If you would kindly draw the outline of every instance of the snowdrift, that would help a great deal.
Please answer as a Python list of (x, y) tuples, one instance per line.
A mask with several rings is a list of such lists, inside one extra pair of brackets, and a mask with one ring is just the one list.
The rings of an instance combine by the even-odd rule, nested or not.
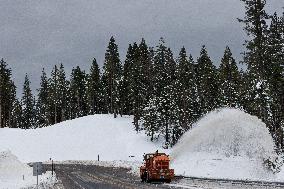
[(255, 116), (252, 116), (240, 110), (226, 108), (211, 112), (205, 116), (195, 124), (193, 129), (184, 134), (180, 141), (173, 149), (171, 154), (173, 159), (172, 166), (176, 169), (178, 174), (184, 174), (190, 176), (205, 177), (220, 178), (266, 180), (270, 178), (273, 179), (274, 175), (263, 166), (263, 160), (276, 158), (277, 156), (274, 150), (274, 142), (265, 124)]
[[(30, 167), (26, 164), (21, 163), (15, 155), (14, 155), (9, 151), (2, 151), (4, 152), (0, 152), (0, 188), (6, 188), (13, 189), (25, 187), (35, 187), (36, 183), (36, 177), (33, 177), (33, 175), (32, 168)], [(54, 177), (52, 178), (51, 174), (52, 173), (48, 172), (47, 173), (41, 176), (39, 176), (39, 184), (47, 187), (48, 186), (52, 186), (56, 181)]]
[[(263, 165), (263, 159), (275, 158), (274, 145), (273, 141), (264, 123), (255, 117), (235, 109), (221, 109), (208, 114), (195, 124), (193, 129), (185, 133), (177, 145), (172, 149), (166, 150), (161, 147), (162, 143), (152, 143), (144, 133), (135, 133), (132, 121), (132, 117), (125, 116), (114, 119), (112, 115), (93, 115), (63, 122), (49, 127), (29, 130), (13, 129), (5, 128), (0, 130), (0, 152), (6, 149), (8, 149), (20, 159), (6, 152), (8, 158), (4, 158), (6, 163), (0, 159), (0, 183), (13, 183), (14, 181), (8, 182), (9, 178), (22, 178), (22, 171), (9, 171), (5, 166), (19, 165), (13, 170), (23, 170), (27, 173), (32, 171), (20, 162), (26, 162), (47, 161), (51, 158), (56, 161), (62, 161), (72, 163), (79, 161), (85, 163), (113, 166), (131, 167), (133, 173), (139, 173), (138, 167), (141, 163), (143, 153), (152, 152), (157, 150), (170, 153), (172, 158), (171, 165), (175, 170), (176, 174), (180, 174), (188, 176), (216, 178), (241, 179), (284, 181), (284, 170), (280, 173), (276, 175), (266, 169)], [(100, 155), (100, 162), (96, 162), (98, 155)], [(11, 175), (6, 178), (1, 173), (5, 173), (5, 175)], [(7, 163), (9, 159), (13, 163)]]
[(122, 160), (127, 161), (142, 160), (143, 153), (156, 151), (161, 145), (157, 143), (152, 143), (144, 133), (135, 133), (132, 121), (132, 117), (127, 116), (114, 119), (112, 115), (92, 115), (59, 123), (49, 127), (29, 130), (13, 129), (5, 128), (0, 130), (0, 149), (8, 149), (17, 156), (24, 162), (46, 161), (50, 158), (56, 161), (71, 160), (97, 160), (99, 154), (101, 161), (107, 161)]

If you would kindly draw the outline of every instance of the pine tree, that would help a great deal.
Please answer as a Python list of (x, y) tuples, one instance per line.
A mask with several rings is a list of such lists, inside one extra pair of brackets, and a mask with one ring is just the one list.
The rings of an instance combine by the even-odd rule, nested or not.
[(136, 42), (132, 45), (129, 45), (123, 72), (123, 78), (120, 87), (120, 96), (124, 111), (128, 114), (133, 114), (134, 118), (133, 122), (135, 126), (135, 130), (138, 132), (140, 130), (139, 125), (139, 121), (142, 115), (142, 112), (150, 96), (150, 75), (149, 71), (152, 71), (151, 66), (150, 53), (147, 45), (143, 38), (141, 42), (138, 46)]
[(268, 80), (270, 75), (269, 70), (270, 65), (269, 64), (267, 53), (267, 49), (268, 45), (267, 36), (268, 31), (266, 21), (267, 23), (268, 16), (264, 9), (266, 2), (265, 0), (242, 0), (245, 4), (246, 11), (246, 15), (244, 19), (239, 19), (240, 22), (245, 24), (244, 30), (245, 30), (250, 38), (246, 41), (245, 45), (247, 50), (244, 54), (244, 62), (247, 66), (247, 70), (249, 82), (249, 89), (247, 93), (248, 102), (246, 111), (250, 112), (249, 113), (257, 116), (261, 119), (267, 124), (269, 129), (271, 130), (271, 126), (269, 123), (269, 116), (271, 113), (271, 98), (269, 97), (270, 91), (270, 85)]
[(177, 89), (178, 95), (177, 93), (178, 99), (178, 105), (180, 113), (179, 114), (179, 122), (181, 127), (185, 130), (186, 130), (191, 127), (191, 124), (195, 122), (199, 116), (197, 89), (196, 80), (195, 76), (194, 61), (191, 55), (187, 58), (186, 50), (183, 46), (179, 54), (178, 61), (178, 65), (176, 73), (177, 77), (176, 83), (175, 85)]
[(114, 114), (115, 119), (116, 117), (119, 112), (119, 97), (118, 86), (121, 79), (122, 72), (122, 68), (119, 57), (118, 48), (113, 37), (111, 37), (107, 50), (105, 54), (105, 60), (103, 68), (104, 70), (103, 76), (105, 81), (104, 85), (106, 93), (105, 92), (106, 97), (106, 101), (109, 113)]
[(144, 104), (144, 106), (149, 99), (151, 95), (152, 91), (152, 84), (153, 78), (152, 80), (153, 72), (153, 56), (151, 50), (146, 43), (146, 41), (142, 38), (140, 45), (139, 43), (140, 58), (141, 70), (142, 86), (142, 93), (146, 96), (144, 96), (142, 104)]
[(142, 59), (139, 46), (135, 43), (134, 42), (133, 49), (133, 66), (131, 67), (130, 74), (130, 99), (133, 105), (133, 109), (134, 121), (135, 130), (138, 131), (139, 129), (139, 123), (138, 123), (142, 113), (142, 111), (144, 107), (144, 102), (147, 94), (147, 88), (146, 90), (144, 79), (145, 79), (143, 74), (144, 72), (142, 63)]
[(218, 107), (218, 100), (217, 102), (218, 96), (218, 84), (216, 79), (217, 77), (217, 73), (216, 69), (207, 53), (205, 46), (203, 46), (200, 53), (200, 56), (197, 61), (197, 66), (196, 70), (197, 74), (197, 86), (200, 105), (200, 114), (204, 114)]
[(19, 100), (17, 99), (16, 99), (13, 104), (13, 108), (11, 113), (12, 117), (11, 126), (13, 128), (24, 128), (23, 121), (23, 113), (22, 106)]
[(63, 64), (60, 64), (59, 71), (58, 69), (58, 74), (57, 91), (58, 99), (57, 106), (58, 104), (57, 110), (58, 114), (57, 115), (58, 122), (64, 121), (69, 119), (70, 118), (69, 113), (69, 107), (70, 93), (68, 93), (69, 85), (69, 81), (66, 80), (66, 76)]
[[(38, 90), (38, 96), (36, 108), (37, 108), (37, 118), (38, 126), (41, 127), (47, 126), (49, 125), (48, 112), (48, 84), (48, 79), (44, 69), (43, 68), (42, 72), (40, 84), (40, 88)], [(17, 110), (20, 111), (20, 110), (21, 109)]]
[(102, 96), (101, 91), (100, 70), (96, 60), (94, 57), (90, 71), (90, 73), (87, 77), (87, 89), (88, 108), (90, 112), (88, 113), (93, 114), (97, 114), (102, 112), (102, 104), (101, 100)]
[(164, 137), (165, 141), (164, 147), (167, 148), (174, 145), (183, 132), (182, 126), (181, 128), (180, 126), (178, 116), (180, 112), (178, 106), (177, 101), (178, 95), (174, 85), (170, 84), (166, 86), (165, 87), (157, 101), (157, 109), (158, 115), (157, 122), (160, 127), (159, 128), (160, 134)]
[(154, 72), (154, 76), (153, 80), (154, 84), (153, 91), (155, 96), (159, 97), (163, 89), (167, 84), (167, 77), (168, 77), (165, 69), (166, 59), (167, 47), (165, 46), (165, 42), (163, 38), (161, 38), (157, 47), (156, 51), (155, 51), (153, 68)]
[(51, 73), (51, 77), (48, 82), (49, 86), (48, 87), (48, 112), (49, 124), (55, 124), (59, 122), (58, 117), (58, 103), (59, 99), (58, 88), (58, 81), (59, 75), (57, 65), (55, 65)]
[(126, 59), (124, 63), (123, 74), (123, 76), (119, 86), (119, 95), (121, 107), (121, 114), (131, 115), (133, 112), (133, 103), (131, 95), (131, 86), (132, 88), (131, 81), (132, 77), (131, 75), (134, 63), (134, 52), (133, 48), (131, 44), (129, 44), (128, 50), (126, 55)]
[[(151, 140), (155, 140), (155, 139), (159, 138), (163, 130), (167, 132), (167, 134), (164, 133), (166, 140), (167, 145), (169, 145), (169, 140), (170, 136), (168, 131), (168, 125), (166, 126), (164, 124), (164, 118), (163, 120), (164, 115), (162, 114), (163, 108), (164, 103), (160, 103), (163, 99), (161, 98), (163, 91), (167, 84), (166, 82), (167, 74), (165, 70), (166, 58), (167, 47), (165, 45), (163, 38), (161, 38), (158, 45), (156, 50), (150, 49), (149, 51), (150, 57), (153, 57), (153, 74), (151, 78), (152, 88), (151, 95), (149, 95), (149, 100), (146, 105), (142, 112), (141, 124), (147, 135), (151, 136)], [(166, 127), (166, 130), (162, 128)]]
[(283, 27), (283, 22), (282, 24), (281, 19), (276, 13), (271, 17), (271, 21), (267, 37), (268, 44), (266, 53), (267, 57), (267, 62), (269, 63), (268, 78), (269, 85), (270, 89), (269, 92), (270, 92), (269, 96), (271, 99), (270, 109), (271, 111), (269, 120), (271, 127), (271, 131), (273, 134), (277, 145), (279, 149), (284, 147), (283, 138), (283, 128), (281, 127), (281, 123), (284, 118), (284, 111), (283, 107), (284, 101), (284, 79), (283, 75), (284, 71), (284, 43), (283, 36), (281, 33), (281, 27)]
[[(154, 107), (156, 107), (157, 113), (155, 124), (155, 128), (158, 128), (160, 133), (165, 139), (165, 148), (166, 148), (173, 144), (172, 139), (175, 141), (176, 138), (178, 138), (177, 132), (175, 133), (174, 131), (178, 131), (177, 127), (178, 125), (178, 118), (175, 117), (178, 113), (177, 99), (176, 98), (177, 94), (174, 86), (176, 77), (176, 64), (174, 60), (173, 55), (170, 49), (166, 47), (163, 39), (161, 38), (154, 57), (154, 64), (153, 66), (155, 74), (154, 77), (154, 90), (151, 98), (156, 100), (150, 103), (155, 103)], [(149, 123), (145, 122), (146, 127), (146, 134), (152, 131), (147, 130)], [(152, 120), (152, 119), (148, 117), (148, 120)], [(145, 115), (145, 113), (142, 114)]]
[(75, 67), (77, 68), (73, 68), (71, 75), (70, 84), (70, 97), (71, 115), (71, 119), (77, 118), (79, 117), (86, 116), (88, 113), (87, 97), (86, 90), (86, 76), (85, 72), (81, 70), (79, 66)]
[(15, 103), (16, 93), (16, 88), (11, 78), (11, 69), (9, 68), (8, 67), (7, 63), (2, 59), (1, 58), (0, 65), (0, 128), (7, 127), (11, 127), (12, 111), (13, 104)]
[(34, 96), (33, 98), (32, 92), (30, 88), (30, 82), (27, 74), (25, 77), (25, 79), (23, 89), (22, 103), (23, 109), (23, 117), (22, 115), (23, 121), (23, 128), (25, 129), (29, 129), (34, 128), (36, 127), (35, 123), (36, 123), (35, 117), (36, 119), (35, 101)]
[(131, 81), (132, 90), (133, 107), (134, 123), (136, 131), (140, 130), (139, 125), (139, 120), (140, 120), (143, 113), (142, 112), (145, 106), (151, 95), (151, 76), (152, 68), (151, 55), (147, 45), (144, 39), (142, 39), (140, 44), (136, 47), (135, 43), (133, 46), (134, 54), (134, 64), (131, 74), (132, 72), (132, 77), (133, 77)]
[(241, 23), (245, 24), (244, 29), (251, 40), (246, 40), (245, 45), (248, 51), (244, 53), (244, 63), (246, 63), (249, 71), (253, 78), (258, 79), (258, 78), (262, 79), (266, 77), (269, 66), (266, 62), (265, 58), (266, 44), (266, 40), (267, 26), (266, 21), (268, 18), (268, 16), (264, 9), (266, 2), (265, 0), (240, 0), (245, 3), (246, 15), (244, 19), (238, 19)]
[(140, 121), (140, 125), (143, 126), (143, 130), (144, 129), (147, 136), (150, 136), (151, 141), (157, 140), (159, 137), (160, 133), (159, 126), (157, 121), (159, 117), (159, 112), (158, 112), (156, 104), (157, 104), (155, 97), (154, 97), (148, 101), (147, 106), (145, 106), (142, 112), (142, 116)]
[(241, 69), (240, 72), (240, 85), (238, 91), (240, 97), (239, 99), (240, 109), (244, 110), (248, 110), (251, 102), (251, 99), (249, 98), (250, 84), (250, 80), (248, 72)]
[(221, 63), (219, 69), (218, 80), (219, 78), (219, 103), (221, 106), (234, 107), (240, 107), (239, 100), (240, 95), (239, 94), (240, 76), (236, 62), (232, 55), (231, 51), (229, 47), (226, 47), (223, 58), (222, 57)]

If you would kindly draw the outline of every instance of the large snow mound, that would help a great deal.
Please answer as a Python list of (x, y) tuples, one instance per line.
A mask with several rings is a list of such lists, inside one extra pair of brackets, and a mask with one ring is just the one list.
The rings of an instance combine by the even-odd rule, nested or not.
[(46, 161), (50, 158), (58, 161), (69, 160), (96, 160), (100, 155), (100, 160), (105, 161), (123, 160), (127, 161), (132, 160), (142, 160), (143, 153), (152, 152), (160, 149), (161, 143), (152, 143), (144, 133), (135, 133), (132, 121), (132, 117), (126, 116), (115, 118), (114, 120), (113, 115), (102, 114), (100, 115), (93, 115), (80, 118), (59, 123), (49, 127), (37, 129), (26, 130), (5, 128), (0, 130), (0, 149), (10, 149), (21, 161), (26, 162)]
[[(0, 188), (8, 188), (10, 189), (26, 187), (32, 188), (36, 186), (36, 177), (33, 176), (33, 172), (32, 168), (25, 164), (19, 161), (18, 158), (9, 151), (2, 151), (4, 152), (0, 152)], [(54, 177), (52, 177), (50, 172), (46, 172), (48, 173), (39, 176), (39, 182), (40, 186), (46, 186), (44, 187), (52, 186), (56, 181)]]
[(193, 129), (184, 134), (178, 143), (173, 149), (171, 155), (173, 159), (172, 166), (176, 169), (178, 174), (184, 174), (189, 176), (227, 178), (241, 179), (245, 178), (250, 179), (267, 179), (274, 175), (263, 166), (263, 161), (270, 158), (276, 158), (276, 154), (274, 148), (274, 142), (265, 124), (256, 117), (237, 109), (224, 108), (211, 112), (198, 121), (193, 127)]

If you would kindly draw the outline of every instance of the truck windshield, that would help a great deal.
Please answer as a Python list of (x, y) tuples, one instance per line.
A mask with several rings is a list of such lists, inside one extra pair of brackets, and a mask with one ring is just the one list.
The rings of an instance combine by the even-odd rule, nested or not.
[(168, 169), (169, 167), (169, 162), (167, 161), (156, 161), (156, 168), (159, 169)]

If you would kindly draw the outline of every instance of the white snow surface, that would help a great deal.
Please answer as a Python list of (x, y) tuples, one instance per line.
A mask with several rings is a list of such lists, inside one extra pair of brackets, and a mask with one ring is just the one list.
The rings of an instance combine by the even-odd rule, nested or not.
[(263, 161), (268, 158), (272, 159), (278, 157), (274, 150), (274, 142), (267, 128), (263, 122), (256, 117), (237, 109), (232, 109), (226, 108), (213, 111), (202, 118), (193, 127), (193, 129), (184, 134), (176, 146), (172, 150), (171, 156), (173, 160), (172, 165), (175, 169), (177, 174), (198, 177), (220, 178), (237, 179), (262, 180), (275, 180), (276, 176), (271, 172), (266, 169), (263, 165)]
[[(13, 189), (29, 187), (30, 188), (36, 188), (36, 177), (33, 176), (33, 169), (26, 164), (23, 163), (19, 161), (17, 157), (13, 155), (10, 151), (2, 151), (4, 152), (0, 152), (0, 189)], [(55, 177), (52, 177), (51, 173), (50, 172), (46, 172), (45, 174), (39, 176), (39, 186), (38, 188), (48, 187), (53, 185), (56, 181)]]
[[(132, 169), (131, 173), (139, 174), (139, 167), (142, 162), (142, 154), (152, 152), (157, 150), (169, 153), (172, 160), (171, 167), (175, 169), (176, 174), (181, 175), (199, 177), (258, 180), (275, 181), (284, 181), (284, 169), (276, 175), (264, 168), (262, 159), (275, 158), (274, 145), (273, 141), (264, 123), (260, 121), (257, 117), (252, 116), (240, 110), (227, 108), (214, 111), (206, 115), (195, 124), (191, 130), (184, 134), (178, 144), (171, 149), (167, 150), (163, 149), (161, 142), (152, 143), (149, 139), (143, 132), (136, 133), (132, 123), (133, 117), (129, 116), (125, 116), (114, 119), (112, 115), (93, 115), (63, 122), (45, 128), (26, 130), (5, 128), (0, 130), (0, 151), (10, 150), (14, 154), (23, 162), (36, 162), (41, 161), (48, 162), (49, 158), (62, 163), (75, 163), (96, 164), (106, 166), (111, 166), (128, 167)], [(96, 161), (99, 153), (100, 157), (100, 162)], [(0, 177), (0, 183), (3, 182), (4, 177)]]
[(8, 149), (19, 158), (22, 162), (29, 162), (46, 161), (50, 158), (56, 161), (73, 160), (97, 160), (98, 154), (101, 161), (128, 160), (142, 160), (143, 153), (152, 152), (157, 150), (161, 150), (161, 144), (157, 143), (152, 143), (144, 133), (135, 133), (132, 121), (132, 117), (127, 116), (115, 118), (114, 120), (113, 115), (92, 115), (59, 123), (52, 126), (38, 129), (25, 130), (5, 128), (0, 130), (0, 149)]

